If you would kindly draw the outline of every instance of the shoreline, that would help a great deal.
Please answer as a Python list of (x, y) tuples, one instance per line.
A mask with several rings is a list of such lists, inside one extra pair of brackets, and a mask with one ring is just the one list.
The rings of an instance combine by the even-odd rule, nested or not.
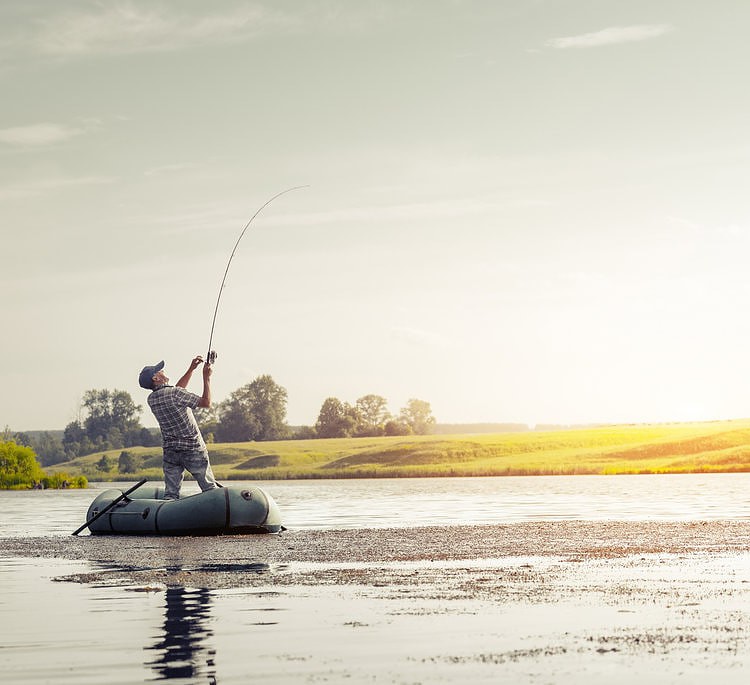
[(387, 566), (397, 573), (399, 567), (427, 563), (438, 567), (452, 565), (481, 568), (479, 561), (509, 562), (530, 558), (559, 563), (581, 563), (642, 557), (693, 555), (702, 556), (750, 553), (750, 521), (734, 520), (702, 521), (575, 521), (567, 520), (505, 524), (327, 530), (289, 530), (280, 534), (201, 537), (123, 536), (62, 536), (31, 538), (5, 538), (0, 541), (0, 557), (54, 558), (89, 562), (95, 569), (76, 580), (95, 583), (115, 574), (124, 582), (190, 586), (210, 589), (243, 587), (278, 581), (316, 585), (322, 569), (350, 569), (338, 574), (342, 583), (355, 576), (358, 582), (376, 582)]

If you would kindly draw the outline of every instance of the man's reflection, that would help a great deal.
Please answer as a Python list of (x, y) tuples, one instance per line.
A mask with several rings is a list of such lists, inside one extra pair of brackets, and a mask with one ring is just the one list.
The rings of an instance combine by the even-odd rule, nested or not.
[(156, 680), (181, 679), (193, 679), (198, 678), (212, 684), (216, 684), (215, 650), (206, 643), (213, 634), (207, 626), (210, 618), (210, 591), (205, 589), (192, 589), (180, 587), (166, 589), (166, 606), (163, 632), (159, 635), (155, 644), (146, 648), (157, 652), (156, 659), (146, 662), (157, 674)]

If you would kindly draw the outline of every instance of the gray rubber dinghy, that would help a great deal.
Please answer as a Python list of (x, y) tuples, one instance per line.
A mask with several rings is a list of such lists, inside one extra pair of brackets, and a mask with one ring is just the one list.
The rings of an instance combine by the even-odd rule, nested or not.
[[(145, 486), (124, 497), (124, 491), (117, 489), (108, 489), (99, 494), (90, 505), (87, 515), (88, 526), (92, 534), (191, 535), (216, 535), (262, 533), (277, 533), (283, 530), (279, 509), (272, 497), (259, 487), (244, 487), (226, 486), (192, 495), (176, 500), (163, 500), (163, 487)], [(97, 518), (107, 507), (111, 508)], [(119, 498), (119, 502), (111, 506)]]

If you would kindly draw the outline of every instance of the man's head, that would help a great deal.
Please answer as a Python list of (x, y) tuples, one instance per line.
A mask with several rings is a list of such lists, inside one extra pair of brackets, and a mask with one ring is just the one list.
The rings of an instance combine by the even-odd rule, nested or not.
[(154, 366), (147, 366), (142, 369), (139, 376), (139, 383), (142, 388), (153, 390), (156, 385), (167, 383), (169, 379), (163, 374), (162, 369), (164, 368), (165, 362), (161, 361)]

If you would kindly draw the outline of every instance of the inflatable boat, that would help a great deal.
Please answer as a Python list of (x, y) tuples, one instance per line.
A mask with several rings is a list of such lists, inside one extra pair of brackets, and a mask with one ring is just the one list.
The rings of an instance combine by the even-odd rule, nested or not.
[(279, 509), (272, 497), (258, 487), (244, 487), (228, 486), (206, 491), (176, 500), (163, 500), (164, 487), (139, 485), (128, 491), (113, 489), (105, 490), (95, 498), (89, 507), (84, 527), (88, 527), (92, 534), (189, 535), (216, 535), (262, 533), (277, 533), (283, 530)]

